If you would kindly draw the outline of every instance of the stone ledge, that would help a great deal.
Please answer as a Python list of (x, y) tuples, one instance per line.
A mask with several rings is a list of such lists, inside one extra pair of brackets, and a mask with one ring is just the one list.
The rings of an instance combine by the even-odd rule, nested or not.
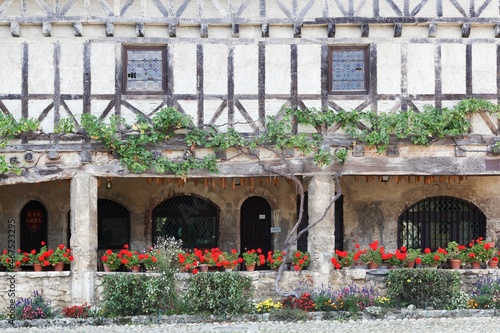
[(27, 277), (31, 278), (44, 277), (64, 277), (69, 276), (71, 275), (71, 271), (44, 271), (40, 272), (26, 271), (20, 271), (18, 272), (0, 272), (0, 278), (9, 276), (20, 277)]

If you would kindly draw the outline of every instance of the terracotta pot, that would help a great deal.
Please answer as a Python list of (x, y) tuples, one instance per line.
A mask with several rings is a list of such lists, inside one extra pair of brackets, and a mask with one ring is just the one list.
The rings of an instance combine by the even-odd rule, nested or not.
[(499, 261), (497, 260), (493, 261), (495, 260), (490, 260), (488, 263), (488, 268), (494, 269), (492, 268), (497, 268), (498, 266)]
[(200, 267), (200, 272), (208, 272), (208, 270), (209, 266), (206, 264), (201, 264)]
[(408, 269), (409, 268), (414, 268), (415, 266), (415, 261), (407, 261), (406, 265)]
[(104, 272), (111, 272), (114, 271), (107, 266), (108, 265), (103, 265)]
[(477, 269), (481, 268), (481, 262), (478, 262), (476, 261), (471, 263), (471, 268), (473, 269)]
[[(14, 273), (15, 272), (21, 271), (21, 266), (14, 266), (13, 269)], [(498, 261), (497, 262), (498, 264)]]
[(33, 264), (33, 267), (34, 271), (39, 272), (41, 272), (43, 269), (41, 264)]
[(368, 263), (368, 269), (378, 269), (379, 265), (379, 264), (372, 262), (370, 263)]
[(249, 271), (254, 271), (255, 269), (255, 264), (251, 265), (246, 265), (246, 270)]
[(140, 267), (139, 265), (135, 265), (131, 267), (131, 272), (136, 273), (138, 273), (140, 271)]
[(449, 261), (448, 262), (451, 269), (460, 269), (461, 267), (461, 260), (459, 259), (449, 259)]
[(64, 262), (58, 262), (58, 263), (54, 265), (54, 271), (63, 271), (64, 269)]

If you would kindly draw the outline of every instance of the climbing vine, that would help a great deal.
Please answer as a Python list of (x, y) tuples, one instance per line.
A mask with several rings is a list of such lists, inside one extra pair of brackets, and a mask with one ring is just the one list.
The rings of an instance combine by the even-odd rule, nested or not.
[[(482, 111), (499, 116), (499, 106), (485, 100), (469, 99), (460, 102), (453, 107), (440, 109), (425, 105), (423, 112), (414, 111), (391, 113), (380, 113), (356, 110), (324, 111), (311, 108), (302, 110), (288, 109), (276, 116), (268, 116), (263, 120), (264, 130), (254, 137), (244, 137), (232, 127), (222, 130), (220, 126), (194, 127), (192, 118), (172, 108), (164, 108), (157, 112), (153, 118), (138, 117), (134, 124), (127, 124), (125, 119), (113, 116), (106, 122), (90, 114), (81, 114), (81, 128), (93, 139), (102, 143), (106, 149), (110, 149), (132, 173), (141, 173), (150, 170), (160, 173), (172, 173), (186, 177), (192, 170), (202, 169), (217, 173), (216, 155), (211, 154), (199, 159), (194, 153), (196, 147), (212, 149), (216, 151), (234, 148), (249, 155), (249, 148), (270, 147), (274, 150), (295, 149), (305, 154), (312, 155), (315, 164), (322, 166), (331, 164), (336, 160), (343, 164), (348, 155), (348, 147), (339, 147), (332, 152), (325, 139), (328, 129), (337, 124), (357, 142), (376, 147), (379, 152), (385, 151), (393, 139), (404, 139), (418, 145), (428, 145), (432, 140), (449, 136), (455, 137), (465, 135), (471, 125), (467, 115), (475, 112)], [(0, 113), (0, 148), (5, 148), (8, 141), (17, 135), (30, 133), (39, 129), (39, 121), (32, 119), (22, 119), (17, 121), (11, 116)], [(184, 129), (185, 135), (184, 140), (188, 148), (183, 155), (176, 158), (164, 156), (162, 152), (155, 152), (152, 148), (173, 138), (179, 129)], [(59, 134), (70, 133), (73, 129), (73, 122), (68, 119), (61, 119), (54, 128), (54, 133)], [(12, 171), (19, 173), (19, 169), (7, 163), (4, 156), (0, 155), (0, 173)], [(310, 133), (295, 133), (294, 128), (299, 125), (310, 125), (314, 130)], [(493, 150), (500, 151), (500, 141), (493, 145)]]

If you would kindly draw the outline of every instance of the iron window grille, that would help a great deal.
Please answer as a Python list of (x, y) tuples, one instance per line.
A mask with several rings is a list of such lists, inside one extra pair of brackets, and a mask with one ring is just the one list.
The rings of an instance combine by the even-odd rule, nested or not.
[(121, 249), (124, 245), (129, 243), (130, 237), (130, 215), (128, 210), (123, 206), (113, 201), (105, 199), (98, 199), (98, 249), (102, 250), (107, 249)]
[(398, 224), (398, 246), (405, 246), (409, 248), (423, 249), (428, 248), (435, 250), (440, 247), (445, 248), (450, 241), (455, 241), (460, 244), (469, 244), (470, 241), (479, 237), (484, 237), (486, 232), (486, 217), (476, 206), (466, 201), (457, 198), (447, 197), (433, 197), (422, 200), (409, 208), (399, 217)]

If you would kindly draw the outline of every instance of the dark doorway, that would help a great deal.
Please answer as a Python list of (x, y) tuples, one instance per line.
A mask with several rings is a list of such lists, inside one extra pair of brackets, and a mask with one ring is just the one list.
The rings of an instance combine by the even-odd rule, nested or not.
[(103, 199), (98, 199), (98, 250), (113, 249), (122, 249), (125, 244), (129, 244), (130, 236), (130, 215), (128, 209), (118, 203), (111, 200)]
[(24, 252), (30, 252), (32, 249), (39, 250), (41, 246), (41, 242), (47, 242), (47, 234), (48, 226), (47, 228), (48, 221), (47, 212), (43, 204), (38, 201), (29, 201), (23, 208), (20, 215), (21, 237), (21, 250)]
[[(241, 252), (253, 249), (261, 249), (263, 254), (266, 256), (268, 251), (272, 251), (271, 238), (271, 208), (268, 202), (263, 197), (249, 197), (243, 204), (241, 208)], [(270, 269), (266, 264), (262, 266), (257, 266), (256, 269)]]

